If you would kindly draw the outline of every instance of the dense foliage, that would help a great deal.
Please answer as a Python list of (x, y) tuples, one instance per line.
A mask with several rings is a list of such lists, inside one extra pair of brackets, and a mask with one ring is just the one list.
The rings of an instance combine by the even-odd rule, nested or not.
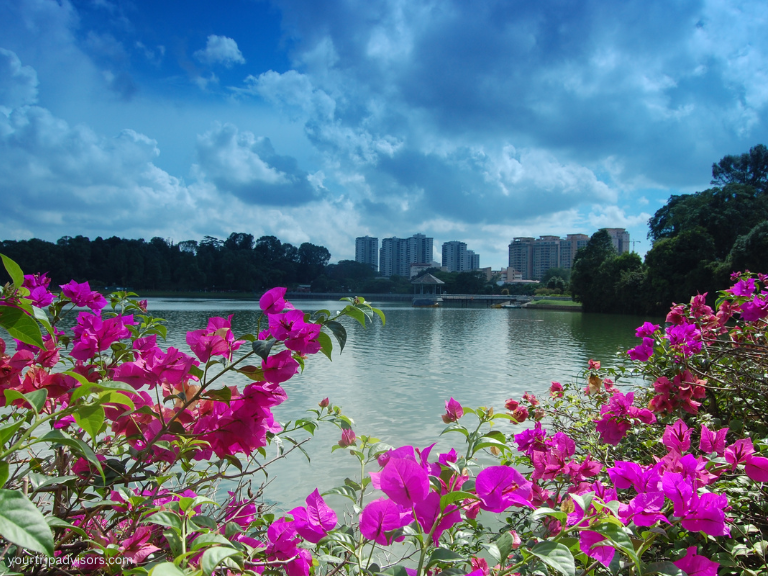
[(573, 293), (584, 304), (584, 311), (650, 313), (660, 314), (674, 302), (681, 302), (697, 290), (712, 295), (726, 287), (731, 271), (748, 269), (768, 269), (768, 148), (760, 144), (741, 156), (726, 156), (712, 167), (714, 188), (692, 194), (671, 196), (665, 206), (659, 209), (649, 221), (649, 237), (654, 244), (642, 263), (637, 257), (616, 254), (601, 231), (593, 235), (587, 247), (576, 256), (573, 273)]
[[(250, 233), (232, 233), (225, 241), (206, 236), (201, 242), (190, 240), (175, 244), (162, 238), (153, 238), (149, 241), (99, 237), (92, 241), (82, 236), (60, 238), (55, 244), (38, 239), (0, 242), (0, 251), (17, 261), (24, 269), (46, 270), (54, 284), (63, 284), (73, 278), (80, 282), (88, 280), (96, 287), (124, 287), (145, 290), (234, 291), (251, 292), (279, 284), (310, 283), (322, 273), (331, 256), (326, 248), (308, 243), (301, 244), (298, 248), (273, 236), (264, 236), (256, 240)], [(4, 283), (8, 277), (0, 270), (0, 277)]]
[[(55, 297), (45, 275), (25, 275), (12, 260), (2, 257), (11, 279), (0, 295), (0, 323), (16, 340), (15, 352), (0, 347), (0, 380), (3, 420), (0, 430), (0, 572), (42, 575), (67, 574), (233, 575), (240, 574), (427, 576), (600, 575), (614, 574), (683, 576), (768, 575), (768, 393), (765, 376), (768, 363), (766, 275), (738, 274), (713, 311), (699, 295), (669, 311), (666, 328), (646, 322), (635, 333), (642, 341), (627, 353), (625, 365), (607, 371), (590, 359), (583, 385), (552, 383), (546, 402), (529, 393), (505, 403), (506, 412), (462, 406), (452, 398), (446, 401), (444, 433), (464, 443), (434, 456), (434, 447), (392, 446), (353, 430), (353, 422), (326, 398), (306, 417), (279, 424), (270, 410), (288, 397), (283, 387), (317, 352), (332, 356), (331, 335), (344, 347), (343, 315), (364, 325), (382, 313), (360, 298), (350, 299), (341, 313), (303, 313), (284, 300), (285, 288), (270, 289), (259, 301), (263, 313), (250, 335), (234, 336), (230, 318), (210, 318), (206, 326), (185, 335), (191, 353), (159, 346), (166, 329), (133, 294), (115, 293), (107, 300), (86, 283), (68, 282)], [(359, 461), (360, 476), (333, 488), (320, 487), (281, 518), (270, 512), (253, 474), (304, 446), (309, 436), (323, 423), (339, 426), (342, 436), (334, 447)], [(323, 497), (332, 494), (349, 498), (347, 510), (333, 510)], [(79, 307), (74, 328), (62, 332), (56, 324)], [(226, 374), (242, 377), (241, 386), (223, 385)], [(216, 490), (222, 479), (234, 488), (225, 496)], [(507, 431), (528, 420), (536, 421), (532, 429)], [(650, 383), (636, 388), (638, 377)]]

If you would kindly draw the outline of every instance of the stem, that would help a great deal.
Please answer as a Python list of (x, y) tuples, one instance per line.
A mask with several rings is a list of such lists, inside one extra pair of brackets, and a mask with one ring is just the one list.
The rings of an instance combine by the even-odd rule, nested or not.
[(57, 413), (46, 416), (40, 420), (38, 415), (36, 421), (31, 426), (19, 439), (15, 444), (0, 454), (0, 460), (4, 460), (11, 454), (21, 449), (20, 447), (23, 442), (28, 439), (34, 430), (40, 425), (51, 419), (55, 416), (61, 415), (63, 413)]

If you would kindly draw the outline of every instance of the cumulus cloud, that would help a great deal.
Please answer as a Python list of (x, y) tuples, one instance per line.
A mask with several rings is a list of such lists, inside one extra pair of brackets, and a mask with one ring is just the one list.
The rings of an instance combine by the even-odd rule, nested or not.
[(199, 178), (212, 182), (220, 191), (231, 193), (248, 203), (276, 206), (302, 204), (314, 199), (314, 189), (307, 174), (298, 168), (298, 163), (294, 158), (277, 154), (268, 138), (259, 137), (248, 131), (240, 131), (232, 124), (216, 125), (197, 139), (196, 151), (197, 161), (195, 171)]
[(29, 66), (23, 66), (15, 53), (0, 47), (0, 106), (5, 106), (13, 108), (34, 103), (37, 98), (38, 79), (35, 70)]
[(197, 50), (194, 54), (195, 58), (202, 63), (208, 65), (220, 64), (228, 68), (236, 64), (244, 64), (245, 60), (237, 45), (236, 41), (225, 36), (209, 35), (207, 39), (206, 49)]

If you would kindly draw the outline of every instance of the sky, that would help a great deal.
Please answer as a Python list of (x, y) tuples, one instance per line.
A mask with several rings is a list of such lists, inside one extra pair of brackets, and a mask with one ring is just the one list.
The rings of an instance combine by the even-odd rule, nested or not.
[(727, 154), (740, 154), (768, 139), (768, 3), (759, 1), (679, 0), (421, 1), (205, 0), (0, 0), (0, 239), (56, 239), (68, 235), (184, 240), (242, 232), (327, 246), (334, 260), (353, 259), (355, 236), (407, 237), (420, 232), (434, 238), (437, 259), (442, 241), (462, 240), (481, 257), (481, 266), (505, 267), (512, 237), (594, 232), (601, 227), (627, 227), (641, 255), (649, 248), (647, 220), (672, 195), (709, 188), (712, 164)]

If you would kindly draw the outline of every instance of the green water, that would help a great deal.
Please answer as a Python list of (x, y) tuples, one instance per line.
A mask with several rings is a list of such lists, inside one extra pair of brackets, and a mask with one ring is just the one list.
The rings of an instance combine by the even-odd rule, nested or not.
[[(300, 417), (325, 397), (343, 408), (344, 413), (354, 420), (355, 433), (372, 435), (395, 446), (410, 444), (422, 447), (439, 440), (438, 449), (446, 450), (463, 438), (454, 434), (440, 437), (445, 400), (453, 397), (465, 406), (492, 406), (501, 411), (506, 398), (519, 398), (526, 391), (543, 395), (553, 380), (564, 382), (575, 379), (591, 357), (609, 365), (614, 362), (617, 350), (635, 346), (634, 328), (649, 318), (546, 310), (467, 308), (413, 309), (407, 303), (385, 302), (380, 305), (387, 317), (386, 327), (378, 323), (365, 329), (353, 322), (345, 321), (349, 335), (346, 349), (331, 362), (320, 354), (309, 359), (304, 373), (284, 384), (289, 400), (273, 411), (280, 422)], [(317, 486), (322, 492), (360, 473), (355, 459), (342, 449), (331, 454), (330, 448), (341, 436), (337, 428), (329, 426), (320, 430), (307, 448), (312, 458), (311, 464), (298, 452), (270, 467), (272, 482), (265, 491), (267, 498), (288, 507), (298, 503)], [(205, 327), (208, 317), (234, 314), (233, 327), (236, 334), (254, 331), (259, 303), (247, 301), (162, 299), (150, 299), (150, 312), (169, 321), (169, 344), (185, 350), (184, 332)], [(297, 301), (296, 305), (306, 311), (325, 308), (333, 311), (342, 307), (338, 302)], [(226, 384), (246, 384), (245, 378), (230, 378)], [(504, 433), (514, 430), (511, 424), (502, 424)]]

